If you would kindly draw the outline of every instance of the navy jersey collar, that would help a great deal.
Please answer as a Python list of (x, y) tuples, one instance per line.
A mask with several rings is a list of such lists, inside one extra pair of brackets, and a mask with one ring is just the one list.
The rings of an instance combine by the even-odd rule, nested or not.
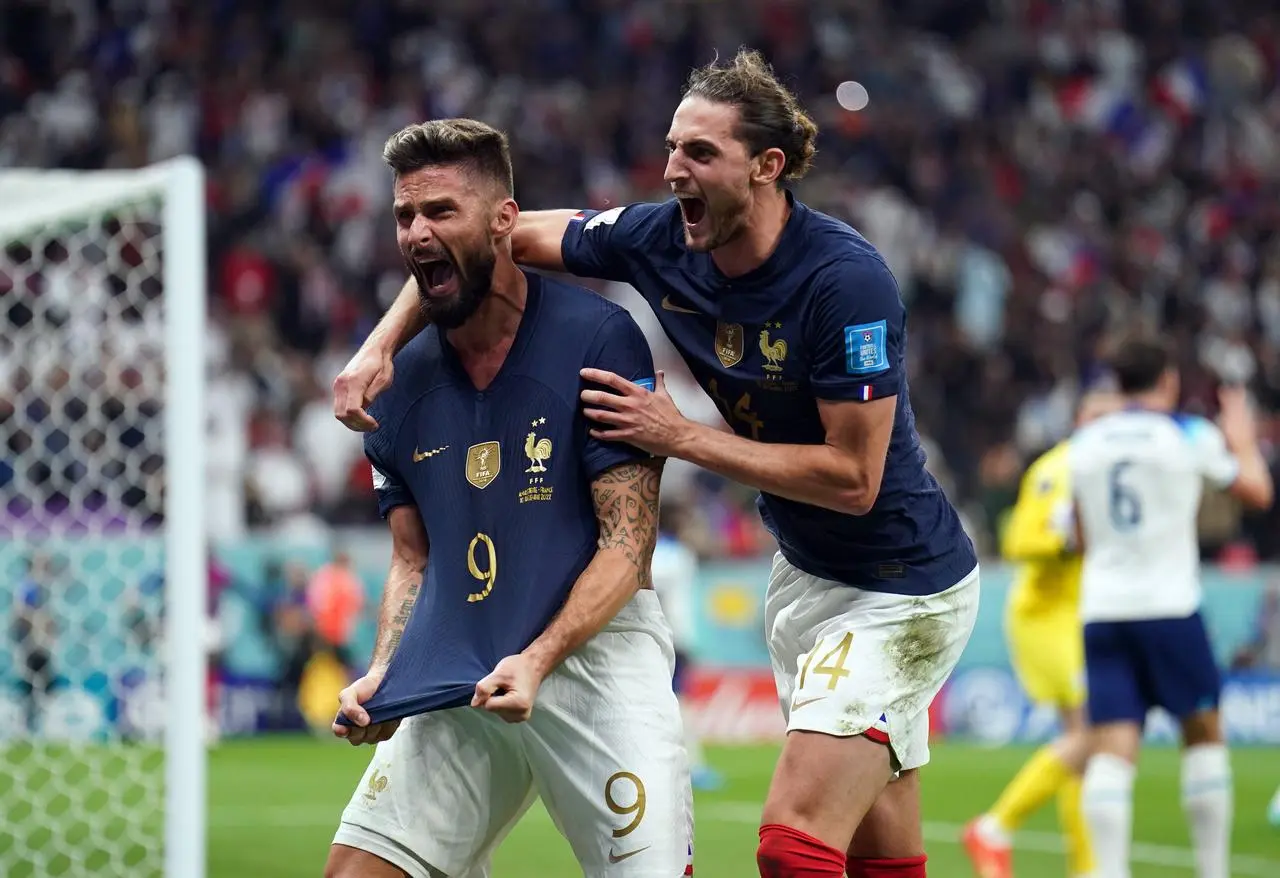
[(800, 285), (787, 282), (805, 256), (804, 233), (810, 210), (788, 190), (784, 190), (790, 211), (779, 240), (772, 253), (761, 265), (742, 275), (734, 277), (725, 276), (715, 264), (709, 252), (696, 254), (699, 268), (715, 297), (720, 318), (753, 323), (770, 319)]

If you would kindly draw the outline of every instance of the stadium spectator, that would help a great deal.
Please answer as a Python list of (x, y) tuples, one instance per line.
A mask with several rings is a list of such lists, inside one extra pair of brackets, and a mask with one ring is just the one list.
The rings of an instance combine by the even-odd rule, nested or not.
[(27, 570), (15, 589), (11, 620), (11, 629), (17, 662), (18, 686), (24, 705), (27, 730), (33, 735), (38, 734), (42, 714), (57, 677), (53, 659), (58, 633), (58, 627), (49, 608), (56, 571), (54, 561), (48, 554), (32, 553), (27, 564)]
[(271, 609), (267, 631), (280, 661), (281, 672), (277, 697), (277, 721), (284, 727), (292, 727), (299, 716), (299, 692), (305, 669), (312, 656), (322, 645), (308, 605), (308, 575), (305, 567), (297, 563), (278, 565), (281, 590), (276, 596)]
[[(332, 448), (308, 408), (316, 382), (324, 388), (394, 294), (404, 271), (385, 234), (390, 199), (377, 154), (384, 136), (410, 120), (463, 114), (512, 130), (521, 206), (605, 206), (664, 195), (654, 150), (673, 107), (651, 97), (672, 93), (689, 69), (746, 42), (762, 49), (822, 126), (816, 171), (796, 192), (806, 203), (852, 221), (887, 255), (906, 295), (911, 315), (913, 395), (920, 428), (976, 542), (990, 548), (1020, 468), (1067, 433), (1073, 400), (1097, 374), (1096, 342), (1108, 324), (1138, 318), (1162, 324), (1177, 340), (1189, 409), (1212, 416), (1217, 383), (1246, 379), (1267, 412), (1280, 407), (1280, 16), (1267, 6), (1238, 0), (1170, 6), (1148, 2), (974, 4), (758, 0), (721, 3), (555, 0), (513, 6), (496, 0), (443, 0), (426, 7), (387, 0), (335, 5), (110, 1), (92, 4), (7, 3), (0, 12), (0, 164), (81, 168), (132, 167), (183, 152), (196, 153), (209, 169), (211, 308), (217, 327), (211, 370), (247, 392), (219, 418), (214, 523), (232, 537), (248, 526), (318, 534), (328, 522), (371, 524), (368, 482), (339, 464), (359, 458), (358, 438), (334, 433)], [(36, 439), (11, 425), (14, 402), (28, 403), (46, 380), (26, 351), (8, 352), (0, 399), (0, 432), (12, 448)], [(1280, 558), (1280, 528), (1214, 514), (1207, 550), (1249, 542), (1262, 561)], [(60, 256), (10, 254), (32, 278), (0, 267), (0, 295), (14, 283), (52, 284)], [(717, 488), (695, 499), (725, 521), (751, 516), (750, 500)], [(865, 85), (870, 103), (857, 113), (840, 108), (836, 87), (845, 79)], [(655, 357), (676, 384), (680, 370), (655, 332)], [(19, 308), (0, 312), (0, 322), (30, 319)]]
[(348, 554), (339, 550), (334, 553), (331, 561), (314, 571), (306, 586), (305, 601), (324, 649), (331, 651), (342, 665), (351, 668), (355, 665), (349, 648), (364, 605), (365, 595), (360, 578), (353, 568)]

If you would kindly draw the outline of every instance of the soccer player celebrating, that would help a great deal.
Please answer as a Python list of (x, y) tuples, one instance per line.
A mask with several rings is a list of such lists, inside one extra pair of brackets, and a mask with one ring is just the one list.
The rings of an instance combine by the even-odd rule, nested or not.
[(1168, 346), (1161, 340), (1135, 335), (1119, 342), (1109, 359), (1126, 407), (1096, 420), (1073, 436), (1067, 462), (1084, 556), (1081, 592), (1091, 749), (1083, 783), (1083, 805), (1101, 878), (1126, 878), (1129, 874), (1133, 782), (1144, 722), (1150, 708), (1163, 707), (1180, 722), (1183, 745), (1182, 796), (1200, 878), (1228, 878), (1232, 811), (1231, 771), (1219, 713), (1220, 677), (1201, 616), (1197, 519), (1203, 481), (1228, 490), (1248, 506), (1262, 510), (1272, 503), (1273, 483), (1257, 442), (1256, 429), (1244, 390), (1225, 387), (1220, 394), (1220, 429), (1204, 419), (1174, 414), (1179, 397), (1179, 376)]
[[(1060, 822), (1067, 840), (1071, 875), (1083, 878), (1093, 873), (1092, 859), (1081, 809), (1080, 777), (1087, 757), (1084, 711), (1084, 666), (1082, 632), (1078, 606), (1082, 558), (1073, 546), (1075, 534), (1072, 495), (1067, 478), (1068, 442), (1063, 440), (1033, 462), (1022, 479), (1019, 494), (1001, 542), (1004, 558), (1021, 566), (1006, 609), (1006, 628), (1013, 668), (1030, 699), (1056, 707), (1063, 727), (1060, 737), (1037, 752), (1009, 784), (989, 811), (966, 827), (963, 841), (979, 878), (1010, 878), (1012, 874), (1011, 834), (1035, 811), (1056, 795)], [(1115, 407), (1115, 394), (1097, 391), (1084, 394), (1077, 409), (1077, 428)]]
[(652, 386), (654, 365), (645, 339), (629, 313), (591, 292), (520, 271), (510, 259), (510, 235), (518, 218), (506, 137), (474, 120), (449, 120), (409, 126), (388, 139), (383, 156), (394, 172), (394, 210), (399, 244), (433, 326), (404, 348), (394, 360), (400, 379), (372, 410), (381, 425), (365, 438), (380, 509), (388, 521), (394, 544), (370, 672), (342, 692), (334, 732), (354, 744), (378, 743), (370, 765), (341, 817), (325, 874), (330, 878), (474, 876), (485, 874), (490, 851), (540, 794), (588, 877), (672, 878), (691, 867), (691, 794), (678, 705), (670, 684), (674, 658), (670, 633), (648, 579), (656, 538), (661, 460), (626, 444), (591, 438), (578, 398), (585, 366)]
[[(779, 542), (766, 600), (766, 634), (788, 732), (764, 807), (757, 854), (761, 875), (797, 878), (917, 878), (925, 875), (917, 769), (928, 761), (928, 708), (968, 641), (977, 611), (979, 585), (976, 555), (956, 513), (925, 466), (905, 380), (905, 311), (893, 276), (877, 250), (850, 227), (797, 201), (784, 184), (802, 178), (813, 160), (816, 127), (757, 53), (743, 50), (727, 65), (713, 64), (692, 72), (668, 132), (666, 177), (675, 199), (601, 211), (525, 213), (512, 235), (515, 258), (525, 265), (630, 283), (644, 296), (701, 386), (715, 400), (733, 433), (702, 426), (681, 416), (659, 377), (652, 391), (611, 370), (588, 369), (583, 376), (608, 388), (583, 391), (596, 439), (622, 441), (662, 456), (676, 456), (760, 490), (761, 515)], [(398, 301), (335, 383), (335, 414), (349, 427), (367, 430), (374, 422), (363, 406), (391, 383), (393, 351), (422, 324), (411, 288)]]

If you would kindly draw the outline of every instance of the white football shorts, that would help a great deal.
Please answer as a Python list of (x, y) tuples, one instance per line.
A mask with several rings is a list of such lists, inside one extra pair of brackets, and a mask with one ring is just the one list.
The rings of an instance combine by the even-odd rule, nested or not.
[(895, 772), (924, 766), (929, 760), (929, 706), (954, 668), (974, 628), (979, 602), (979, 572), (976, 568), (955, 586), (937, 594), (924, 596), (897, 595), (866, 590), (803, 573), (778, 553), (774, 560), (765, 606), (765, 630), (777, 689), (788, 731), (805, 730), (840, 736), (862, 735), (890, 745)]
[(512, 725), (485, 711), (465, 706), (406, 718), (392, 738), (377, 745), (372, 760), (344, 812), (333, 842), (371, 852), (417, 878), (486, 878), (490, 854), (539, 795), (561, 833), (568, 839), (586, 877), (679, 878), (692, 866), (692, 796), (680, 712), (671, 684), (674, 660), (670, 631), (652, 590), (640, 590), (606, 627), (542, 681), (530, 721)]

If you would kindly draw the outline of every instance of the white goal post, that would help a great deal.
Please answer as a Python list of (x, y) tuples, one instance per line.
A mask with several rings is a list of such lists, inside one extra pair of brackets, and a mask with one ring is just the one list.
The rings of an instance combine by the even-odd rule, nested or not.
[(204, 350), (206, 265), (204, 171), (198, 160), (186, 157), (131, 171), (0, 170), (0, 605), (6, 622), (0, 634), (0, 874), (12, 878), (85, 875), (202, 878), (205, 873), (206, 595)]

